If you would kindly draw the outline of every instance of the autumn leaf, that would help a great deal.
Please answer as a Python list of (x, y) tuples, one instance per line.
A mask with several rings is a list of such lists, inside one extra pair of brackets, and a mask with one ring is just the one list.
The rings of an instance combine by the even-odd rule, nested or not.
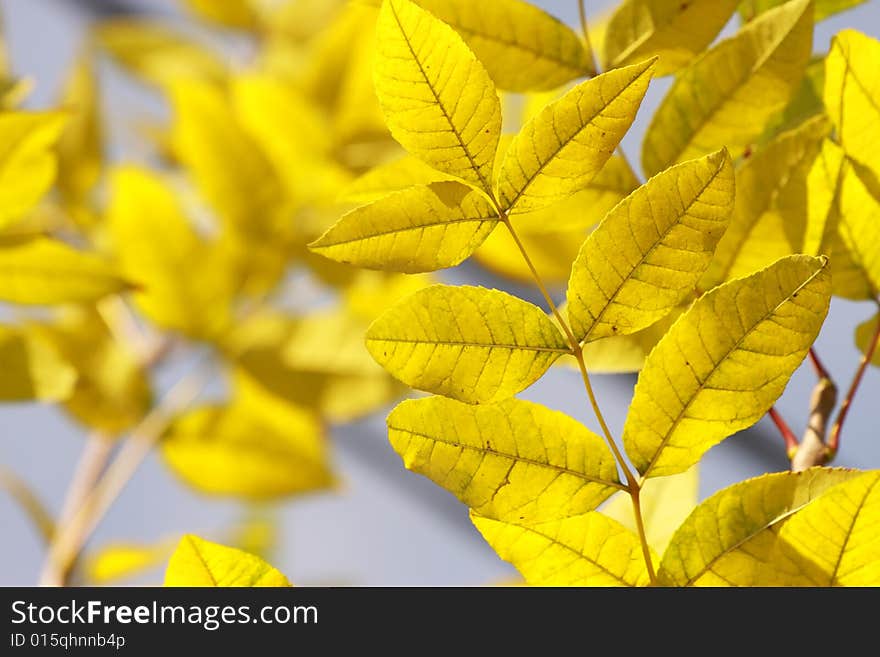
[(790, 256), (751, 276), (734, 280), (705, 294), (684, 313), (652, 351), (640, 375), (623, 432), (623, 441), (628, 455), (644, 478), (679, 473), (694, 465), (708, 449), (730, 435), (757, 422), (776, 401), (817, 336), (826, 315), (830, 299), (830, 281), (825, 260), (806, 256)]
[(503, 400), (525, 389), (541, 376), (559, 356), (569, 350), (563, 335), (539, 308), (503, 292), (476, 287), (435, 285), (414, 293), (385, 312), (368, 329), (366, 337), (367, 346), (374, 359), (396, 378), (410, 386), (470, 403), (482, 403)]
[(285, 576), (260, 558), (237, 549), (210, 542), (193, 535), (184, 535), (171, 557), (165, 575), (165, 586), (170, 587), (283, 587), (291, 585)]
[(61, 401), (72, 393), (77, 377), (76, 370), (66, 361), (52, 344), (48, 342), (37, 332), (18, 327), (0, 325), (0, 371), (4, 372), (0, 380), (0, 402), (45, 401)]

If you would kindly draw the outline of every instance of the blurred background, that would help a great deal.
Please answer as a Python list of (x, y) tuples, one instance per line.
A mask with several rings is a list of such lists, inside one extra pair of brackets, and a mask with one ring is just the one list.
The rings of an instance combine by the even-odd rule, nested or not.
[[(341, 484), (339, 490), (289, 499), (269, 514), (277, 520), (277, 548), (270, 558), (293, 582), (304, 585), (480, 585), (503, 581), (516, 573), (496, 557), (469, 522), (465, 506), (426, 479), (406, 471), (386, 440), (383, 409), (366, 419), (332, 428), (332, 456)], [(194, 27), (174, 0), (4, 0), (0, 2), (13, 73), (36, 82), (25, 106), (32, 109), (51, 107), (70, 64), (94, 22), (120, 13), (160, 16), (224, 52), (231, 62), (247, 62), (250, 45), (238, 35)], [(97, 530), (89, 545), (96, 548), (114, 541), (153, 543), (189, 532), (220, 540), (246, 516), (240, 503), (198, 494), (180, 482), (154, 454), (147, 459)], [(58, 511), (83, 444), (84, 432), (56, 408), (31, 403), (0, 407), (0, 462), (32, 486), (52, 511)], [(731, 438), (709, 452), (701, 468), (700, 496), (704, 497), (726, 485), (760, 473), (788, 469), (782, 440), (766, 419), (753, 428)], [(111, 157), (135, 158), (143, 148), (130, 128), (131, 117), (165, 116), (161, 99), (105, 61), (100, 69), (105, 114), (109, 122)], [(30, 585), (36, 583), (45, 552), (41, 540), (17, 505), (0, 491), (0, 526), (2, 530), (0, 585)], [(874, 412), (880, 395), (880, 372), (870, 368), (849, 420), (836, 465), (865, 468), (880, 467), (880, 444)], [(870, 317), (874, 306), (836, 300), (816, 347), (840, 386), (848, 384), (860, 355), (853, 342), (853, 328)], [(556, 368), (521, 396), (564, 411), (596, 430), (595, 422), (582, 396), (577, 372)], [(880, 38), (880, 6), (874, 0), (817, 25), (815, 50), (825, 52), (835, 31), (852, 26)], [(613, 431), (619, 435), (636, 376), (596, 376), (597, 393)], [(815, 378), (807, 365), (797, 373), (778, 407), (799, 435), (806, 420), (806, 406)], [(634, 127), (622, 145), (631, 157), (636, 155), (649, 118), (670, 83), (667, 79), (653, 83)], [(534, 291), (497, 279), (474, 263), (443, 273), (446, 280), (496, 285), (537, 301)], [(578, 24), (575, 0), (544, 0), (535, 3), (572, 25)], [(160, 387), (175, 379), (179, 367), (172, 362), (159, 373)], [(611, 2), (589, 2), (589, 13), (599, 16)], [(161, 566), (135, 581), (159, 583)], [(0, 307), (0, 319), (11, 311)]]

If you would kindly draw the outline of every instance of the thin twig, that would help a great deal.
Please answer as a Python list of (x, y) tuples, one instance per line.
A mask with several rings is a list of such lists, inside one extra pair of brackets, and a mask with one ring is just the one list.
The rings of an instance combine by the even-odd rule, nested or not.
[(4, 466), (0, 466), (0, 489), (5, 489), (20, 505), (33, 524), (40, 536), (48, 545), (51, 541), (55, 525), (51, 515), (37, 495), (26, 482), (13, 472)]
[(595, 76), (599, 71), (598, 64), (596, 58), (595, 53), (592, 47), (584, 0), (578, 0), (578, 5), (580, 22), (584, 43), (584, 49), (588, 52), (590, 59), (592, 68), (592, 72)]
[(799, 442), (796, 436), (788, 424), (779, 412), (774, 405), (767, 413), (776, 426), (783, 438), (785, 444), (787, 455), (789, 459), (793, 458), (798, 449)]
[(818, 355), (814, 347), (811, 347), (809, 351), (809, 358), (814, 370), (819, 378), (833, 380), (829, 372)]
[(43, 573), (50, 574), (55, 578), (41, 579), (41, 585), (63, 585), (72, 566), (80, 552), (110, 507), (146, 457), (163, 434), (173, 418), (196, 399), (207, 382), (208, 374), (202, 369), (198, 369), (182, 379), (170, 389), (158, 406), (153, 409), (130, 434), (116, 458), (67, 524), (60, 528), (47, 557), (49, 564)]
[(831, 431), (831, 435), (827, 445), (828, 455), (827, 460), (831, 461), (836, 455), (839, 448), (841, 432), (849, 411), (868, 366), (871, 362), (880, 342), (880, 319), (878, 319), (877, 326), (858, 367)]

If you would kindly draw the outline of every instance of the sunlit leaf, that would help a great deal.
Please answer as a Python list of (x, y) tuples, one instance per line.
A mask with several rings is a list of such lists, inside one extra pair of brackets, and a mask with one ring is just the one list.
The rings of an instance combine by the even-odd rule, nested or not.
[(435, 285), (409, 296), (381, 315), (369, 328), (366, 339), (368, 349), (377, 362), (399, 380), (413, 387), (471, 403), (499, 401), (512, 396), (535, 382), (558, 357), (569, 349), (562, 334), (539, 308), (503, 292), (476, 287)]
[(557, 101), (547, 106), (522, 129), (508, 148), (498, 175), (497, 195), (502, 208), (510, 214), (520, 214), (549, 206), (586, 187), (608, 161), (634, 119), (650, 80), (653, 60), (606, 73), (578, 85)]
[(136, 577), (157, 567), (168, 559), (174, 549), (174, 545), (166, 542), (153, 545), (127, 542), (112, 542), (89, 554), (84, 567), (86, 575), (90, 581), (96, 585), (106, 585)]
[(0, 301), (34, 305), (87, 302), (96, 300), (108, 295), (117, 293), (132, 287), (120, 274), (111, 262), (96, 254), (77, 250), (59, 241), (41, 238), (30, 240), (0, 241)]
[[(877, 329), (877, 325), (880, 320), (880, 314), (859, 325), (856, 330), (855, 337), (856, 344), (860, 351), (866, 354), (874, 339)], [(875, 348), (871, 364), (880, 368), (880, 344)]]
[(825, 117), (817, 117), (791, 131), (782, 133), (746, 160), (736, 173), (736, 204), (729, 228), (719, 244), (702, 286), (708, 288), (728, 280), (752, 273), (787, 255), (801, 251), (806, 228), (807, 206), (807, 179), (812, 164), (829, 129), (829, 125)]
[(407, 156), (377, 166), (353, 181), (345, 187), (340, 195), (340, 201), (361, 204), (372, 203), (400, 191), (419, 185), (425, 185), (452, 179), (447, 175), (434, 169), (415, 157)]
[(172, 587), (283, 587), (291, 585), (285, 576), (260, 558), (237, 549), (210, 542), (193, 535), (184, 535), (171, 557), (165, 575), (165, 586)]
[(670, 74), (684, 67), (711, 43), (731, 17), (740, 0), (692, 0), (686, 3), (679, 0), (624, 0), (610, 18), (605, 32), (603, 58), (606, 68), (613, 68), (634, 63), (655, 55), (659, 56), (655, 74), (659, 76)]
[(741, 29), (736, 35), (719, 43), (678, 76), (654, 115), (643, 142), (642, 161), (646, 174), (652, 176), (675, 163), (701, 156), (725, 146), (736, 156), (763, 132), (767, 123), (785, 107), (801, 80), (811, 55), (813, 37), (812, 0), (792, 0), (782, 6), (767, 12)]
[(826, 260), (804, 256), (790, 256), (751, 276), (729, 282), (705, 294), (684, 313), (652, 351), (640, 375), (623, 432), (624, 447), (636, 468), (647, 478), (682, 472), (697, 462), (708, 449), (729, 436), (757, 422), (777, 400), (817, 336), (827, 313), (831, 292)]
[(691, 294), (708, 266), (718, 242), (723, 236), (733, 209), (735, 195), (733, 166), (725, 150), (702, 159), (688, 162), (672, 168), (650, 180), (615, 207), (585, 242), (573, 266), (568, 289), (568, 315), (575, 337), (586, 342), (615, 335), (631, 334), (654, 324), (680, 304)]
[(199, 17), (225, 27), (247, 30), (251, 30), (257, 27), (259, 23), (259, 13), (257, 9), (260, 5), (260, 1), (250, 0), (183, 0), (184, 5), (192, 12)]
[(875, 528), (880, 507), (880, 473), (821, 468), (814, 468), (805, 472), (769, 474), (734, 485), (715, 494), (698, 507), (675, 534), (663, 558), (658, 577), (661, 584), (683, 586), (798, 586), (877, 585), (880, 580), (880, 545)]
[(392, 411), (387, 420), (390, 441), (408, 469), (423, 475), (451, 492), (480, 516), (530, 525), (584, 513), (594, 509), (620, 487), (613, 457), (602, 439), (566, 415), (529, 402), (513, 399), (490, 405), (471, 405), (440, 397), (404, 401)]
[(451, 174), (490, 192), (493, 165), (501, 128), (501, 110), (497, 92), (487, 72), (454, 30), (408, 0), (384, 0), (377, 26), (377, 46), (374, 64), (376, 90), (392, 135), (410, 152), (441, 171)]
[(501, 557), (514, 565), (531, 586), (647, 586), (649, 580), (638, 537), (615, 521), (595, 512), (533, 526), (525, 526), (484, 518), (472, 512), (471, 519), (486, 540)]
[[(825, 19), (832, 15), (854, 7), (864, 3), (867, 0), (815, 0), (815, 19), (817, 22)], [(741, 0), (739, 11), (745, 21), (753, 20), (760, 13), (777, 6), (784, 4), (785, 0)]]
[(411, 188), (357, 209), (346, 215), (310, 246), (313, 251), (337, 261), (363, 267), (408, 273), (431, 271), (457, 265), (469, 257), (494, 229), (498, 221), (498, 213), (482, 194), (459, 183), (449, 181)]

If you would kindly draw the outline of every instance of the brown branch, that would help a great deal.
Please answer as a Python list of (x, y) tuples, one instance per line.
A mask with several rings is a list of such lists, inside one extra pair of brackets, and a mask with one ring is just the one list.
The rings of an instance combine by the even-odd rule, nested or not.
[(836, 405), (837, 397), (837, 387), (829, 378), (823, 378), (816, 385), (811, 396), (809, 421), (802, 440), (797, 450), (791, 458), (791, 469), (795, 472), (802, 471), (814, 466), (823, 465), (829, 460), (829, 450), (825, 443), (828, 422)]

